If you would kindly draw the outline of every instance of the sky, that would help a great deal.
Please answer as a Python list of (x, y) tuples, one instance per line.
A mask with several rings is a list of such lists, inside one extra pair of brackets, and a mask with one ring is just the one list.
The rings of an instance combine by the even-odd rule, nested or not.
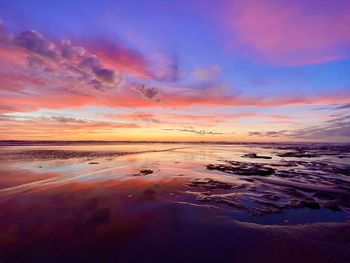
[(350, 0), (177, 0), (93, 0), (50, 1), (38, 0), (0, 0), (0, 140), (109, 140), (152, 141), (277, 141), (301, 141), (350, 142)]

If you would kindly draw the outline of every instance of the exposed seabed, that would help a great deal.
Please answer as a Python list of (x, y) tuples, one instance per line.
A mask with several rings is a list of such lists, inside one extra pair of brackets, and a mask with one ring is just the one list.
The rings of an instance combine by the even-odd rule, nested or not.
[(350, 257), (350, 146), (338, 144), (257, 144), (127, 143), (104, 144), (100, 143), (57, 144), (51, 143), (23, 145), (11, 145), (7, 143), (0, 147), (0, 262), (213, 262), (347, 262)]

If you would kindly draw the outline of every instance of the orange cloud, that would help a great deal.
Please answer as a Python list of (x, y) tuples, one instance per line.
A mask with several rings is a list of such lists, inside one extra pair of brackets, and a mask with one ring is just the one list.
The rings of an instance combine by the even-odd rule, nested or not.
[(54, 137), (58, 138), (61, 136), (72, 136), (74, 137), (80, 134), (106, 133), (121, 129), (129, 129), (140, 128), (140, 125), (133, 123), (127, 123), (111, 121), (101, 121), (78, 119), (66, 117), (54, 116), (35, 118), (22, 118), (6, 117), (7, 116), (0, 118), (0, 136), (8, 138), (22, 137), (28, 138), (41, 136), (46, 137)]
[[(41, 109), (58, 109), (84, 107), (90, 105), (99, 105), (115, 107), (165, 108), (174, 107), (199, 106), (252, 106), (267, 107), (291, 105), (311, 105), (339, 103), (350, 103), (350, 92), (324, 94), (312, 96), (289, 94), (290, 95), (268, 97), (262, 96), (251, 96), (229, 92), (230, 88), (220, 83), (209, 87), (201, 88), (182, 87), (178, 84), (170, 87), (158, 81), (155, 85), (148, 85), (144, 78), (133, 78), (133, 82), (125, 75), (113, 68), (108, 67), (103, 60), (107, 58), (112, 60), (116, 63), (121, 63), (127, 72), (135, 70), (145, 76), (160, 78), (166, 77), (169, 81), (176, 76), (177, 68), (176, 62), (162, 58), (159, 63), (162, 68), (169, 69), (169, 75), (163, 73), (158, 77), (147, 68), (153, 68), (142, 55), (121, 46), (114, 46), (107, 42), (103, 48), (96, 43), (96, 55), (82, 47), (73, 45), (68, 41), (64, 41), (60, 44), (55, 44), (36, 31), (25, 31), (18, 34), (10, 34), (6, 37), (0, 39), (0, 81), (1, 85), (0, 94), (0, 113), (33, 111)], [(200, 78), (208, 78), (206, 72), (200, 72)]]
[(164, 125), (165, 124), (170, 125), (174, 124), (178, 126), (180, 125), (187, 126), (189, 122), (197, 126), (207, 127), (214, 126), (220, 123), (232, 123), (232, 120), (246, 118), (257, 118), (272, 119), (279, 122), (284, 123), (292, 123), (289, 120), (291, 117), (284, 115), (267, 114), (252, 112), (244, 112), (231, 114), (227, 114), (215, 112), (211, 114), (192, 114), (170, 113), (153, 113), (136, 112), (132, 113), (110, 114), (104, 115), (108, 118), (118, 120), (139, 121), (148, 123)]

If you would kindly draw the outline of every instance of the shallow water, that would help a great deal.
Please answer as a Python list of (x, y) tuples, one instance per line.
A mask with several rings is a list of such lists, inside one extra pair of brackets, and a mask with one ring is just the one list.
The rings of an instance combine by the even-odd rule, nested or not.
[[(150, 261), (210, 260), (252, 262), (272, 262), (277, 261), (294, 262), (301, 259), (322, 262), (346, 262), (350, 249), (349, 237), (350, 199), (350, 145), (312, 144), (223, 144), (157, 143), (88, 143), (45, 143), (37, 146), (34, 141), (31, 145), (2, 143), (0, 149), (0, 227), (2, 231), (0, 238), (0, 254), (2, 261), (33, 262), (68, 262), (80, 259), (93, 262), (107, 261), (112, 262), (138, 262), (138, 256)], [(298, 255), (291, 256), (289, 252), (301, 244), (305, 244)], [(275, 251), (276, 244), (280, 244), (279, 252)]]

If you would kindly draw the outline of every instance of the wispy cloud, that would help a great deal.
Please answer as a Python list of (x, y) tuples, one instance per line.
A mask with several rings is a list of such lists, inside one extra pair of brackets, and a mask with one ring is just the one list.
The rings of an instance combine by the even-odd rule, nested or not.
[(6, 138), (27, 138), (35, 137), (36, 138), (53, 138), (58, 139), (62, 136), (69, 136), (71, 135), (76, 136), (77, 133), (84, 134), (84, 137), (92, 133), (101, 133), (116, 132), (121, 129), (132, 129), (142, 127), (138, 124), (128, 122), (104, 121), (76, 118), (67, 116), (55, 115), (45, 115), (38, 117), (10, 116), (4, 115), (0, 115), (0, 135)]
[[(222, 132), (210, 131), (202, 129), (201, 130), (195, 129), (196, 128), (189, 126), (191, 127), (177, 128), (165, 128), (162, 130), (169, 131), (178, 131), (183, 132), (192, 133), (200, 135), (219, 135), (226, 134)], [(231, 134), (233, 134), (232, 132)]]
[[(91, 105), (103, 105), (115, 107), (176, 107), (199, 106), (227, 106), (231, 107), (244, 106), (270, 107), (288, 105), (330, 104), (336, 101), (343, 104), (350, 102), (350, 93), (334, 93), (314, 95), (289, 94), (270, 97), (246, 95), (236, 91), (232, 92), (228, 84), (217, 82), (201, 87), (184, 86), (179, 83), (168, 85), (154, 75), (154, 84), (149, 83), (150, 75), (131, 78), (132, 71), (125, 70), (136, 66), (129, 61), (140, 56), (136, 53), (127, 48), (117, 47), (115, 56), (127, 57), (117, 63), (124, 63), (122, 69), (107, 62), (104, 56), (109, 57), (108, 53), (113, 52), (112, 44), (108, 43), (105, 51), (93, 52), (82, 46), (76, 46), (66, 39), (59, 42), (51, 41), (37, 31), (24, 31), (17, 34), (9, 33), (2, 29), (0, 44), (0, 61), (0, 78), (2, 85), (0, 93), (1, 112), (14, 112), (33, 111), (44, 108), (51, 109), (73, 108)], [(197, 77), (202, 80), (212, 79), (211, 71), (218, 75), (218, 67), (201, 69), (196, 73)], [(141, 57), (139, 64), (151, 69), (152, 65), (145, 62)], [(171, 62), (160, 62), (160, 64), (170, 64), (169, 70), (173, 72), (175, 65)], [(123, 54), (130, 51), (129, 55)], [(169, 78), (175, 80), (175, 76)]]
[[(265, 131), (252, 131), (250, 136), (276, 138), (282, 137), (295, 138), (316, 138), (332, 134), (347, 137), (348, 117), (343, 113), (349, 109), (350, 95), (349, 91), (335, 92), (303, 92), (296, 88), (294, 92), (289, 94), (269, 92), (246, 92), (249, 88), (232, 85), (231, 79), (223, 76), (223, 66), (211, 61), (204, 66), (182, 63), (176, 55), (163, 53), (144, 53), (128, 46), (120, 39), (110, 37), (107, 33), (104, 37), (73, 39), (73, 40), (50, 38), (35, 30), (27, 30), (15, 33), (8, 32), (0, 23), (0, 115), (0, 134), (7, 137), (18, 134), (36, 136), (43, 134), (72, 134), (114, 131), (122, 129), (146, 128), (195, 134), (204, 136), (233, 134), (224, 132), (229, 124), (233, 129), (233, 123), (243, 123), (241, 130), (251, 128), (251, 123), (264, 123)], [(269, 16), (263, 5), (253, 1), (242, 4), (242, 13), (234, 27), (237, 32), (237, 38), (264, 57), (269, 62), (294, 65), (329, 60), (312, 52), (307, 52), (306, 56), (293, 56), (303, 50), (296, 49), (290, 43), (281, 49), (285, 40), (275, 37), (280, 29), (274, 22), (286, 22), (289, 30), (298, 37), (290, 20), (299, 16), (299, 9), (294, 10), (290, 15), (283, 11), (278, 17), (264, 20), (261, 30), (266, 33), (266, 27), (271, 26), (271, 35), (267, 43), (255, 29), (255, 21), (251, 21), (253, 13), (264, 17)], [(293, 110), (306, 105), (312, 105), (333, 110), (332, 115), (326, 117), (326, 122), (322, 125), (296, 130), (290, 128), (300, 125)], [(85, 110), (90, 114), (88, 107), (101, 109), (100, 119), (60, 114), (62, 112)], [(336, 45), (343, 39), (347, 44), (348, 38), (336, 35), (333, 42), (327, 42), (324, 46), (316, 44), (315, 49), (321, 52)], [(46, 109), (54, 111), (58, 115), (44, 115), (38, 118), (38, 113)], [(28, 114), (29, 118), (16, 118), (8, 116), (15, 113)], [(243, 33), (239, 31), (242, 20), (247, 22), (247, 31)], [(276, 131), (266, 131), (266, 127), (282, 127)], [(300, 120), (301, 126), (307, 127), (306, 120)], [(309, 51), (306, 44), (297, 48)], [(246, 9), (246, 4), (255, 8), (251, 10)], [(281, 10), (273, 4), (272, 9)], [(306, 32), (312, 30), (306, 26)], [(321, 42), (327, 41), (322, 37)], [(317, 39), (318, 33), (313, 36)]]
[(225, 25), (231, 32), (231, 46), (244, 45), (246, 54), (249, 54), (261, 61), (279, 65), (300, 65), (322, 63), (343, 59), (349, 56), (348, 47), (350, 43), (350, 3), (346, 0), (328, 1), (320, 0), (296, 1), (284, 0), (280, 1), (272, 0), (248, 0), (244, 1), (226, 1), (220, 16), (224, 21)]
[(288, 130), (266, 131), (259, 131), (249, 132), (248, 135), (254, 137), (279, 138), (305, 140), (333, 141), (338, 141), (336, 140), (345, 141), (343, 140), (350, 141), (350, 116), (346, 116), (340, 117), (326, 121), (326, 122), (320, 125), (301, 129), (293, 130)]
[(350, 104), (345, 104), (341, 105), (336, 107), (337, 110), (350, 109)]

